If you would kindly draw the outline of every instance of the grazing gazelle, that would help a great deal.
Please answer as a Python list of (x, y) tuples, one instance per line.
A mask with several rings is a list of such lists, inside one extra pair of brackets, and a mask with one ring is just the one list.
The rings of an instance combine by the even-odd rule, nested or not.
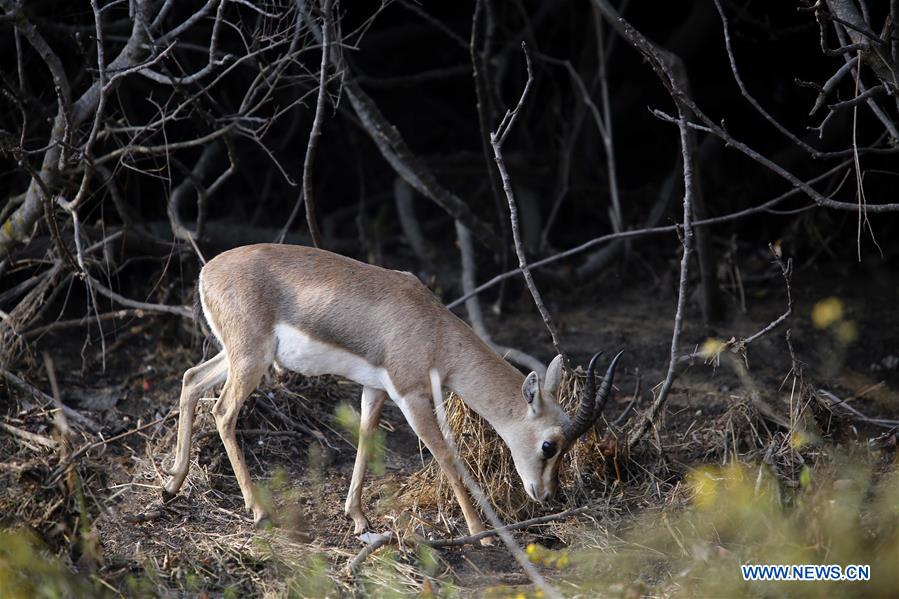
[(597, 394), (593, 380), (594, 357), (590, 364), (587, 390), (572, 421), (561, 408), (556, 399), (561, 373), (561, 356), (554, 358), (541, 385), (535, 372), (525, 376), (495, 353), (470, 327), (444, 307), (414, 275), (369, 265), (326, 251), (298, 246), (263, 244), (235, 248), (214, 258), (201, 270), (198, 288), (203, 314), (223, 350), (213, 358), (186, 371), (183, 378), (175, 460), (162, 495), (167, 499), (177, 494), (188, 473), (194, 409), (202, 394), (224, 381), (224, 387), (212, 411), (246, 505), (258, 523), (268, 516), (255, 494), (243, 454), (235, 439), (236, 421), (242, 405), (273, 364), (307, 375), (335, 374), (362, 384), (360, 438), (345, 511), (353, 519), (357, 535), (369, 526), (360, 501), (367, 456), (365, 438), (377, 428), (384, 400), (390, 397), (440, 465), (455, 492), (471, 534), (485, 529), (453, 464), (453, 458), (435, 417), (428, 373), (435, 368), (445, 386), (459, 394), (467, 405), (489, 422), (507, 444), (528, 496), (540, 503), (555, 494), (560, 456), (592, 426), (607, 399), (618, 356), (614, 358)]

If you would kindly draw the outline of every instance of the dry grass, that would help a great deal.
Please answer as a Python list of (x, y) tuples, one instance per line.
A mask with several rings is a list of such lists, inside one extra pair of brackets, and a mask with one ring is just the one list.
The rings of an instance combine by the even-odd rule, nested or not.
[[(509, 450), (497, 433), (456, 395), (451, 393), (445, 403), (448, 424), (456, 441), (462, 459), (500, 516), (509, 523), (533, 517), (540, 509), (539, 505), (530, 500), (521, 485)], [(560, 470), (562, 502), (573, 505), (588, 498), (589, 481), (604, 477), (609, 467), (615, 475), (614, 457), (609, 450), (615, 445), (595, 432), (594, 428), (565, 455)], [(460, 511), (448, 482), (435, 461), (430, 461), (420, 470), (413, 474), (400, 492), (399, 502), (416, 512), (423, 510), (437, 510), (441, 520), (456, 520)], [(560, 387), (559, 396), (562, 406), (570, 413), (575, 412), (586, 378), (585, 374), (579, 367), (575, 372), (565, 374)], [(598, 428), (604, 428), (601, 420)]]
[[(240, 440), (261, 485), (282, 516), (282, 529), (258, 532), (247, 515), (209, 411), (209, 402), (200, 402), (195, 423), (191, 471), (178, 498), (163, 506), (159, 494), (175, 444), (177, 418), (170, 418), (106, 446), (71, 422), (72, 432), (65, 441), (53, 427), (53, 415), (31, 403), (26, 393), (11, 388), (11, 408), (4, 421), (47, 442), (46, 446), (4, 434), (0, 438), (0, 510), (7, 551), (0, 551), (0, 580), (19, 585), (3, 597), (72, 596), (69, 589), (81, 589), (73, 596), (98, 596), (113, 589), (131, 596), (225, 595), (303, 596), (333, 594), (340, 588), (348, 589), (349, 581), (331, 576), (353, 552), (339, 549), (347, 542), (338, 531), (309, 543), (303, 513), (318, 508), (314, 499), (296, 494), (287, 470), (304, 465), (316, 473), (309, 477), (323, 486), (328, 462), (338, 449), (348, 450), (351, 446), (331, 424), (334, 405), (356, 401), (357, 387), (332, 378), (302, 379), (294, 377), (287, 385), (279, 383), (259, 390), (249, 401), (251, 409), (241, 419)], [(167, 384), (154, 393), (160, 408), (168, 411), (175, 403), (178, 376), (173, 372), (158, 377)], [(94, 444), (95, 448), (80, 454), (63, 477), (54, 475), (71, 451)], [(343, 518), (336, 503), (334, 513), (314, 514), (319, 530), (323, 519)], [(15, 574), (19, 562), (33, 563), (24, 580)], [(128, 428), (135, 428), (166, 413), (148, 413)], [(70, 574), (74, 568), (90, 576)]]

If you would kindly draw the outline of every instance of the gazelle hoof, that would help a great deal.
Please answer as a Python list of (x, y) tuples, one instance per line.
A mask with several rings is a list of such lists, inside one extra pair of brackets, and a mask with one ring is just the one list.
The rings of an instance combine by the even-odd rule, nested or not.
[(177, 495), (177, 493), (173, 493), (164, 488), (163, 488), (161, 492), (161, 498), (163, 503), (168, 503), (174, 499)]
[(257, 529), (262, 530), (268, 530), (274, 528), (275, 524), (270, 516), (266, 514), (262, 514), (254, 517), (254, 522)]
[(365, 532), (370, 529), (370, 524), (366, 517), (361, 516), (359, 517), (353, 517), (354, 525), (354, 535), (359, 535)]

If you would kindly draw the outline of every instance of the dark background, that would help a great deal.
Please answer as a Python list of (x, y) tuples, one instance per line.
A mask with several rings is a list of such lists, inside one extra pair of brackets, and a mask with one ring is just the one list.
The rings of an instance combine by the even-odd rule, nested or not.
[[(109, 97), (95, 156), (126, 147), (122, 155), (105, 163), (133, 221), (89, 268), (126, 297), (189, 305), (199, 263), (192, 245), (172, 236), (167, 210), (174, 189), (185, 180), (207, 144), (175, 151), (135, 152), (128, 149), (194, 139), (235, 121), (253, 130), (252, 136), (236, 132), (213, 141), (221, 147), (200, 183), (208, 186), (229, 165), (223, 138), (234, 161), (234, 173), (206, 202), (206, 229), (195, 243), (206, 258), (237, 244), (274, 240), (298, 200), (321, 55), (307, 27), (300, 32), (296, 59), (246, 123), (237, 118), (246, 89), (285, 52), (273, 43), (292, 34), (297, 12), (291, 3), (260, 4), (266, 15), (239, 4), (227, 5), (217, 54), (254, 55), (240, 66), (187, 85), (162, 85), (138, 75), (127, 76)], [(329, 82), (323, 130), (311, 179), (326, 248), (390, 266), (414, 270), (448, 300), (458, 292), (458, 256), (451, 216), (419, 193), (414, 194), (414, 211), (428, 243), (426, 256), (415, 256), (398, 219), (394, 191), (397, 174), (380, 154), (340, 87), (340, 78), (355, 78), (439, 181), (503, 238), (505, 257), (476, 243), (479, 282), (514, 266), (505, 197), (492, 191), (489, 169), (496, 167), (482, 144), (470, 50), (473, 3), (347, 2), (337, 6), (348, 69)], [(597, 44), (599, 26), (606, 49), (611, 117), (624, 229), (682, 221), (678, 128), (652, 114), (654, 108), (674, 115), (674, 105), (655, 73), (636, 51), (605, 24), (589, 2), (514, 2), (484, 2), (477, 48), (484, 61), (485, 117), (491, 129), (517, 100), (527, 77), (520, 42), (526, 42), (533, 60), (535, 85), (503, 150), (522, 213), (522, 228), (531, 261), (611, 232), (608, 172), (601, 136), (573, 78), (560, 61), (570, 61), (599, 111), (603, 112)], [(809, 117), (817, 92), (797, 80), (823, 84), (844, 61), (821, 52), (821, 29), (830, 48), (838, 46), (832, 23), (798, 2), (724, 2), (737, 64), (749, 92), (785, 127), (822, 152), (851, 149), (855, 128), (868, 203), (891, 202), (896, 174), (893, 142), (865, 104), (837, 112), (828, 122), (821, 140), (813, 130), (828, 112), (827, 106)], [(805, 180), (820, 174), (846, 159), (813, 157), (769, 124), (740, 94), (725, 50), (722, 23), (713, 1), (627, 2), (617, 7), (639, 31), (684, 61), (695, 103), (732, 135)], [(712, 259), (716, 265), (767, 256), (767, 243), (778, 242), (802, 269), (861, 261), (860, 272), (887, 267), (896, 251), (893, 215), (873, 214), (857, 248), (859, 214), (818, 208), (800, 192), (772, 210), (710, 228)], [(30, 177), (21, 160), (37, 171), (57, 106), (54, 87), (42, 58), (13, 29), (17, 18), (8, 10), (0, 27), (4, 109), (0, 115), (5, 150), (0, 175), (0, 196), (13, 198), (25, 190)], [(790, 189), (791, 184), (707, 134), (698, 134), (698, 174), (709, 217), (755, 206)], [(76, 99), (97, 76), (93, 14), (87, 3), (29, 1), (22, 13), (59, 55)], [(680, 243), (671, 233), (634, 240), (599, 268), (582, 269), (588, 251), (539, 271), (551, 289), (585, 285), (611, 271), (624, 285), (647, 274), (633, 266), (636, 254), (662, 272), (675, 267)], [(3, 264), (3, 289), (23, 282), (58, 258), (44, 219), (37, 222), (28, 243), (15, 243)], [(79, 211), (86, 246), (121, 228), (124, 218), (113, 200), (108, 178), (94, 175)], [(155, 71), (180, 77), (206, 65), (212, 12), (180, 36), (168, 56), (154, 65)], [(79, 153), (92, 123), (90, 118), (74, 132), (72, 157), (52, 191), (70, 200), (77, 190), (86, 161)], [(131, 30), (126, 3), (103, 8), (107, 63), (118, 52)], [(815, 187), (843, 202), (858, 201), (851, 161)], [(198, 212), (190, 182), (175, 212), (190, 227)], [(177, 3), (163, 22), (160, 32), (188, 18), (201, 4)], [(855, 96), (852, 74), (838, 84), (826, 104)], [(867, 15), (872, 29), (881, 32), (889, 7), (879, 2)], [(141, 128), (183, 102), (185, 107), (162, 128)], [(308, 243), (302, 210), (293, 223), (291, 242)], [(66, 212), (55, 210), (64, 237), (74, 252), (72, 229)], [(874, 98), (895, 123), (896, 98), (883, 93)], [(85, 293), (75, 293), (65, 309), (84, 314)], [(860, 80), (870, 86), (880, 83), (871, 69), (863, 66)], [(541, 234), (560, 195), (558, 215), (542, 242)], [(14, 309), (22, 294), (2, 296), (4, 310)], [(659, 217), (649, 223), (651, 209), (661, 202)], [(22, 325), (50, 317), (31, 314)], [(524, 288), (514, 281), (512, 297)]]

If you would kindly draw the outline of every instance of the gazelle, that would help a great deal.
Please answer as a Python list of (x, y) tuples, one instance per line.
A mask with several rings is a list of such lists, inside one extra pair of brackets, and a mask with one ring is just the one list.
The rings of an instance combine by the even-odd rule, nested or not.
[(398, 406), (408, 423), (436, 459), (450, 483), (472, 534), (485, 529), (455, 468), (450, 450), (437, 423), (430, 388), (429, 371), (436, 370), (445, 386), (459, 394), (468, 406), (490, 423), (509, 448), (527, 494), (540, 503), (555, 494), (560, 457), (598, 418), (610, 390), (618, 355), (613, 360), (597, 394), (593, 380), (594, 359), (590, 362), (587, 389), (572, 420), (556, 402), (561, 373), (561, 355), (553, 359), (541, 384), (535, 371), (525, 376), (495, 353), (468, 325), (445, 308), (414, 275), (366, 264), (326, 251), (300, 246), (262, 244), (235, 248), (214, 258), (201, 270), (198, 287), (203, 316), (223, 349), (215, 357), (184, 372), (175, 458), (163, 495), (166, 500), (177, 494), (188, 474), (193, 417), (196, 404), (205, 392), (224, 382), (222, 393), (211, 411), (246, 504), (258, 524), (269, 516), (256, 497), (243, 454), (236, 441), (236, 421), (242, 405), (273, 364), (307, 375), (337, 374), (362, 385), (360, 436), (345, 512), (353, 520), (356, 535), (370, 526), (362, 508), (362, 485), (366, 467), (366, 439), (377, 428), (383, 404), (388, 397)]

